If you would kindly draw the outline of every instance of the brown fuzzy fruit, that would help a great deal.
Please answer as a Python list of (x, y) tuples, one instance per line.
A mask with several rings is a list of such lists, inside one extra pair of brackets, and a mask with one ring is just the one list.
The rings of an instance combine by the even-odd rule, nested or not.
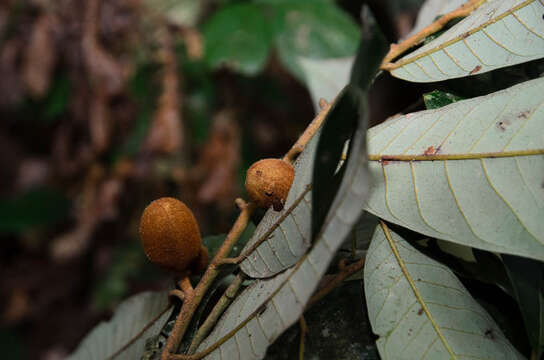
[(277, 211), (282, 210), (294, 178), (294, 167), (289, 163), (280, 159), (263, 159), (253, 164), (247, 171), (245, 186), (250, 197), (259, 207), (268, 208), (271, 206)]
[[(204, 269), (205, 265), (201, 264), (205, 257), (207, 263), (207, 252), (201, 243), (201, 236), (198, 225), (194, 216), (189, 208), (179, 200), (168, 197), (164, 197), (151, 202), (144, 211), (141, 218), (139, 231), (142, 244), (145, 252), (150, 261), (167, 270), (178, 273), (182, 273), (189, 270)], [(206, 255), (201, 256), (203, 247)]]

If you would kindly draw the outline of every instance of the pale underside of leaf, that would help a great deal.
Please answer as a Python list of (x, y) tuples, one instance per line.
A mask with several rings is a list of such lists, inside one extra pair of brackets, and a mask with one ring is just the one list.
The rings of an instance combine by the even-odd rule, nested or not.
[(254, 244), (261, 241), (264, 237), (268, 238), (255, 248), (241, 264), (242, 271), (251, 277), (258, 278), (269, 277), (295, 264), (305, 253), (310, 246), (311, 240), (311, 181), (314, 156), (319, 136), (319, 131), (310, 141), (294, 163), (295, 177), (282, 211), (276, 211), (271, 208), (267, 211), (264, 217), (257, 227), (253, 235), (244, 248), (242, 254), (252, 248)]
[(346, 171), (342, 183), (323, 226), (323, 230), (318, 236), (311, 250), (299, 260), (295, 266), (269, 279), (258, 280), (240, 294), (223, 315), (210, 335), (199, 347), (199, 351), (212, 351), (205, 359), (261, 359), (265, 356), (267, 347), (284, 331), (298, 319), (335, 253), (357, 220), (361, 212), (359, 204), (366, 198), (368, 190), (368, 176), (366, 166), (366, 157), (364, 131), (362, 127), (356, 133), (353, 143), (352, 154), (348, 160)]
[(544, 260), (544, 126), (544, 79), (537, 79), (490, 95), (458, 102), (439, 109), (420, 112), (392, 118), (368, 131), (369, 163), (372, 187), (365, 209), (379, 217), (426, 235), (481, 249)]
[(369, 318), (374, 332), (381, 337), (376, 341), (381, 358), (385, 360), (396, 359), (519, 359), (523, 358), (509, 342), (491, 317), (472, 297), (450, 269), (422, 254), (399, 236), (388, 229), (386, 224), (376, 228), (367, 256), (364, 272), (364, 284)]
[(316, 113), (320, 111), (319, 102), (321, 97), (331, 103), (349, 81), (352, 65), (354, 60), (353, 56), (349, 57), (330, 59), (319, 59), (304, 57), (299, 57), (298, 60), (306, 78), (306, 84), (310, 92)]
[(170, 316), (172, 308), (169, 302), (166, 292), (146, 292), (134, 296), (121, 304), (110, 321), (101, 323), (92, 330), (80, 344), (68, 360), (74, 360), (139, 359), (144, 351), (146, 339), (157, 334)]
[(402, 79), (415, 82), (427, 82), (438, 81), (482, 73), (503, 67), (538, 59), (544, 57), (544, 22), (542, 18), (544, 11), (544, 3), (540, 0), (491, 0), (481, 6), (466, 18), (436, 39), (398, 60), (391, 74)]

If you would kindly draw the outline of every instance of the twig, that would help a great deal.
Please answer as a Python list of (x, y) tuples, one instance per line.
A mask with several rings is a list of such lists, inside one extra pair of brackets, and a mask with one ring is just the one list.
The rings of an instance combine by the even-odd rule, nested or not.
[[(189, 299), (186, 294), (180, 313), (179, 313), (161, 356), (161, 360), (170, 360), (179, 358), (190, 359), (200, 359), (199, 354), (191, 355), (179, 355), (175, 354), (191, 320), (193, 315), (209, 287), (218, 274), (220, 265), (228, 263), (227, 258), (231, 250), (246, 227), (250, 217), (256, 206), (254, 203), (247, 203), (241, 199), (237, 199), (236, 203), (241, 210), (241, 212), (223, 243), (208, 267), (197, 286), (192, 293)], [(306, 145), (315, 134), (321, 126), (332, 105), (321, 99), (320, 102), (321, 110), (308, 126), (300, 137), (284, 157), (283, 160), (287, 161), (292, 163), (298, 154), (303, 151)]]
[(240, 272), (226, 290), (214, 307), (194, 337), (187, 353), (189, 354), (193, 354), (215, 324), (220, 316), (229, 304), (231, 303), (239, 289), (246, 275)]
[(309, 140), (314, 136), (317, 131), (321, 126), (323, 121), (328, 113), (333, 103), (327, 103), (327, 101), (323, 99), (319, 99), (319, 103), (321, 110), (312, 121), (308, 126), (303, 133), (287, 153), (283, 158), (284, 161), (293, 162), (297, 155), (301, 153), (304, 149)]
[(488, 0), (469, 0), (458, 8), (443, 16), (417, 33), (404, 40), (399, 44), (391, 44), (389, 52), (384, 58), (380, 67), (381, 69), (390, 71), (401, 66), (402, 64), (398, 62), (393, 64), (391, 61), (412, 47), (418, 44), (424, 39), (440, 30), (450, 21), (457, 18), (468, 16), (473, 11)]
[(304, 359), (305, 341), (305, 335), (306, 335), (308, 331), (308, 327), (304, 317), (304, 315), (301, 315), (299, 319), (300, 331), (299, 354), (299, 360), (303, 360)]

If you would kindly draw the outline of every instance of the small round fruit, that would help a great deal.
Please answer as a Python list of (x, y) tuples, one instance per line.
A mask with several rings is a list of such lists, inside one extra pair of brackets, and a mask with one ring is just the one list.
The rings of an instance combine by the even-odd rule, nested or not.
[(198, 225), (194, 216), (189, 208), (179, 200), (165, 196), (150, 203), (144, 211), (141, 218), (139, 231), (142, 244), (145, 252), (150, 261), (167, 270), (179, 273), (186, 272), (199, 257), (201, 252), (201, 236)]
[(250, 197), (259, 207), (268, 208), (271, 206), (277, 211), (282, 210), (294, 178), (294, 167), (289, 163), (280, 159), (263, 159), (253, 164), (247, 171), (245, 186)]

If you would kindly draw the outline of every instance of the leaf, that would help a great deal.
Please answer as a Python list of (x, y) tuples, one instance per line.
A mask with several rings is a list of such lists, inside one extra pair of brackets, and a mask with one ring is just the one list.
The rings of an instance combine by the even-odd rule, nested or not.
[(470, 295), (463, 285), (447, 267), (420, 253), (398, 235), (390, 231), (384, 223), (377, 227), (368, 252), (364, 272), (364, 285), (369, 317), (374, 333), (380, 336), (377, 345), (382, 359), (466, 359), (471, 358), (490, 359), (523, 359), (521, 355), (509, 342), (491, 317)]
[(297, 60), (304, 74), (305, 82), (311, 96), (316, 112), (319, 112), (319, 100), (322, 98), (331, 103), (336, 96), (345, 86), (349, 81), (352, 65), (355, 57), (351, 56), (349, 57), (326, 59), (317, 59), (299, 56)]
[(498, 0), (486, 2), (465, 19), (451, 28), (441, 36), (397, 61), (395, 67), (391, 72), (393, 76), (413, 82), (427, 82), (438, 81), (486, 72), (496, 69), (541, 58), (544, 56), (544, 23), (541, 16), (544, 11), (544, 5), (541, 1), (531, 0)]
[(157, 14), (164, 16), (171, 23), (176, 25), (189, 27), (196, 26), (199, 17), (203, 9), (202, 2), (198, 0), (144, 0), (144, 4), (151, 10)]
[(312, 198), (312, 204), (318, 204), (313, 206), (312, 211), (312, 238), (315, 238), (320, 230), (331, 205), (339, 188), (344, 172), (342, 167), (337, 171), (345, 143), (349, 140), (357, 126), (359, 116), (361, 92), (353, 84), (348, 84), (339, 95), (327, 114), (324, 120), (315, 156), (315, 165), (313, 168), (313, 176), (312, 183), (313, 187)]
[(308, 143), (293, 165), (296, 173), (282, 212), (269, 209), (255, 230), (252, 237), (241, 252), (250, 254), (241, 264), (242, 271), (253, 278), (269, 277), (295, 264), (310, 246), (311, 228), (311, 180), (315, 149), (317, 145), (319, 135), (319, 131)]
[(169, 317), (172, 308), (169, 304), (168, 297), (165, 292), (154, 293), (146, 292), (134, 296), (119, 305), (112, 319), (107, 322), (103, 322), (94, 328), (78, 346), (72, 355), (67, 360), (79, 360), (130, 359), (139, 359), (144, 350), (146, 339), (158, 333)]
[(264, 357), (268, 346), (286, 329), (296, 321), (302, 313), (306, 304), (326, 270), (333, 256), (359, 217), (361, 211), (358, 205), (366, 198), (368, 190), (368, 181), (366, 166), (365, 130), (368, 114), (364, 111), (360, 119), (358, 128), (353, 138), (352, 153), (347, 162), (344, 178), (320, 233), (309, 252), (300, 259), (295, 266), (271, 278), (257, 280), (241, 293), (224, 313), (212, 332), (200, 346), (198, 351), (210, 355), (205, 358), (221, 358), (260, 359)]
[(67, 217), (71, 205), (69, 199), (55, 189), (43, 187), (30, 190), (13, 198), (0, 200), (0, 233), (18, 233), (37, 226), (50, 225), (58, 222)]
[(418, 32), (428, 25), (430, 25), (435, 19), (452, 11), (464, 4), (467, 0), (427, 0), (422, 6), (418, 14), (414, 27), (410, 33), (410, 34), (405, 37), (408, 37)]
[(304, 81), (305, 77), (303, 69), (298, 61), (299, 57), (319, 59), (347, 57), (355, 54), (360, 36), (358, 27), (352, 19), (332, 2), (320, 1), (283, 1), (274, 2), (273, 9), (275, 13), (275, 27), (277, 35), (275, 42), (281, 62), (300, 80)]
[(508, 255), (501, 255), (513, 288), (515, 296), (520, 308), (529, 340), (536, 354), (535, 358), (538, 359), (544, 351), (544, 263), (529, 259)]
[(481, 249), (544, 260), (544, 192), (542, 185), (544, 170), (544, 106), (544, 79), (537, 79), (486, 96), (460, 101), (441, 108), (395, 117), (369, 130), (369, 165), (372, 182), (371, 195), (364, 208), (379, 217), (426, 235)]
[(260, 7), (255, 4), (247, 3), (227, 6), (222, 8), (211, 17), (204, 26), (203, 32), (205, 41), (205, 58), (210, 66), (215, 67), (225, 64), (235, 70), (247, 75), (253, 75), (259, 72), (265, 64), (269, 53), (272, 42), (271, 28)]
[(423, 97), (425, 105), (428, 110), (432, 109), (436, 109), (455, 102), (462, 100), (462, 98), (453, 94), (439, 90), (435, 90), (431, 92), (424, 94)]
[[(338, 171), (338, 166), (343, 150), (344, 145), (351, 136), (357, 125), (358, 120), (363, 117), (364, 112), (368, 111), (366, 100), (368, 90), (377, 74), (380, 62), (387, 50), (387, 44), (381, 32), (369, 12), (366, 8), (363, 12), (364, 25), (362, 31), (363, 33), (356, 58), (350, 76), (350, 82), (338, 96), (327, 115), (322, 126), (322, 132), (316, 152), (316, 161), (313, 171), (313, 187), (312, 202), (314, 206), (312, 213), (312, 240), (316, 237), (321, 228), (323, 222), (338, 189), (343, 175), (343, 166)], [(367, 154), (358, 154), (364, 157)]]

